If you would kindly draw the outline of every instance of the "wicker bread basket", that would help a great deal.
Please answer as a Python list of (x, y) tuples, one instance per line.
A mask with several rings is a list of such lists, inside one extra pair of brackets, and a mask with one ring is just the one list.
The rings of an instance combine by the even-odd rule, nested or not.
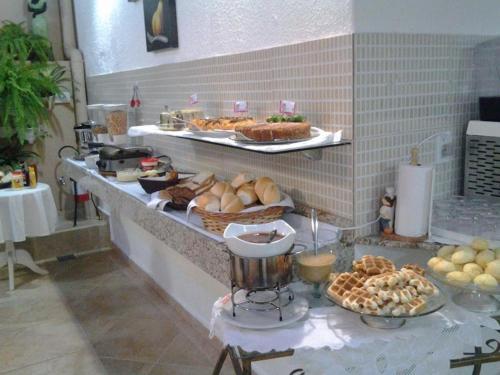
[(273, 206), (259, 211), (232, 213), (209, 212), (194, 206), (193, 211), (200, 216), (206, 230), (217, 234), (222, 235), (225, 229), (230, 223), (249, 224), (261, 224), (271, 222), (280, 219), (283, 215), (286, 207), (282, 206)]

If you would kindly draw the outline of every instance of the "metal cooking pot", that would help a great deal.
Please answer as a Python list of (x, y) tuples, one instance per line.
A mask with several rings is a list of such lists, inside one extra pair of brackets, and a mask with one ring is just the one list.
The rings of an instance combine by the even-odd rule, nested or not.
[[(290, 248), (290, 250), (284, 254), (274, 256), (257, 258), (247, 257), (243, 257), (230, 252), (230, 264), (231, 280), (234, 286), (244, 289), (250, 290), (267, 289), (274, 288), (278, 286), (283, 287), (290, 283), (292, 279), (292, 264), (293, 256), (303, 251), (305, 246), (297, 244)], [(296, 252), (295, 248), (300, 246), (304, 248)]]

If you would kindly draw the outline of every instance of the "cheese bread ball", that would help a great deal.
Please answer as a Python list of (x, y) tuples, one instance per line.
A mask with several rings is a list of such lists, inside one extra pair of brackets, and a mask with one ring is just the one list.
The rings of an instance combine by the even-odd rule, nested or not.
[(472, 281), (472, 279), (469, 274), (459, 271), (452, 271), (454, 272), (449, 272), (446, 276), (447, 281), (451, 283), (452, 284), (460, 286), (464, 286), (468, 284)]
[(475, 263), (468, 263), (463, 266), (463, 272), (467, 273), (473, 279), (484, 272), (482, 267)]
[(446, 274), (450, 272), (457, 271), (456, 265), (451, 262), (444, 259), (441, 259), (440, 261), (436, 263), (433, 269), (434, 271), (442, 274)]
[(496, 280), (500, 280), (500, 259), (498, 259), (488, 263), (485, 269), (485, 273), (490, 275), (496, 278)]
[(464, 264), (472, 262), (475, 260), (476, 254), (474, 250), (468, 247), (458, 247), (456, 252), (452, 254), (451, 261), (455, 264)]
[(495, 260), (495, 254), (493, 251), (489, 250), (485, 250), (480, 252), (476, 255), (475, 262), (476, 263), (482, 267), (485, 268), (488, 263), (494, 260)]
[(492, 276), (488, 274), (481, 274), (474, 278), (474, 284), (481, 288), (482, 289), (495, 289), (498, 285), (498, 283), (496, 279)]
[(489, 246), (489, 244), (487, 240), (480, 238), (476, 238), (472, 241), (471, 246), (472, 248), (477, 251), (481, 251), (488, 250)]
[(427, 265), (432, 269), (434, 269), (435, 265), (440, 261), (443, 259), (439, 257), (433, 257), (428, 260)]
[(448, 245), (440, 248), (437, 253), (437, 256), (447, 260), (451, 260), (451, 257), (455, 250), (455, 246), (449, 245)]

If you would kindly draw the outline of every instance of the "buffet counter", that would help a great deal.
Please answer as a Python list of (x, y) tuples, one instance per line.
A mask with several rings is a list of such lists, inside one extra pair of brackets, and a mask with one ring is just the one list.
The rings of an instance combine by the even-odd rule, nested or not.
[[(185, 211), (161, 211), (146, 207), (151, 195), (145, 193), (137, 182), (118, 182), (114, 179), (101, 176), (96, 170), (87, 168), (84, 162), (64, 159), (64, 175), (78, 182), (79, 187), (89, 191), (100, 199), (100, 205), (106, 205), (105, 210), (110, 216), (111, 239), (126, 255), (154, 280), (163, 290), (169, 294), (205, 326), (209, 326), (211, 311), (214, 300), (228, 292), (230, 284), (229, 277), (229, 254), (221, 237), (205, 230), (199, 218), (193, 214), (188, 222)], [(307, 245), (311, 240), (309, 219), (295, 214), (285, 214), (284, 219), (297, 230), (297, 241)], [(323, 233), (328, 233), (322, 242), (328, 242), (330, 232), (332, 242), (337, 241), (338, 232), (335, 227), (325, 223), (319, 223)], [(337, 266), (343, 267), (352, 260), (352, 251), (343, 251), (340, 247), (337, 251)]]

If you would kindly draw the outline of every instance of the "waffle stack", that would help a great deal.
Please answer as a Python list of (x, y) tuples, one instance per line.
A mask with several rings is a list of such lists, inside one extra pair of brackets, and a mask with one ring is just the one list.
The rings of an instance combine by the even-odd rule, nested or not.
[(406, 265), (398, 271), (393, 262), (386, 258), (367, 255), (358, 260), (353, 262), (353, 272), (341, 273), (334, 278), (327, 292), (333, 299), (347, 308), (360, 313), (385, 316), (415, 315), (424, 309), (428, 298), (439, 294), (438, 289), (428, 280), (423, 275), (423, 271), (418, 265)]

